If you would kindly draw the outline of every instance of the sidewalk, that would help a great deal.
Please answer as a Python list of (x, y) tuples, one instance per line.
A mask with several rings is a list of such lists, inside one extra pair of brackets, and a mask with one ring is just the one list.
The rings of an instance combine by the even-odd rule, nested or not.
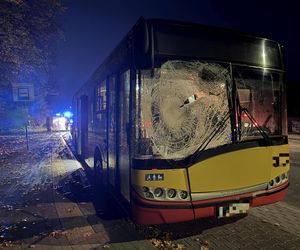
[(288, 134), (288, 138), (294, 140), (300, 140), (300, 134)]
[[(39, 249), (172, 249), (180, 250), (187, 249), (197, 250), (221, 249), (300, 249), (300, 209), (287, 204), (283, 202), (258, 208), (251, 209), (249, 215), (243, 218), (233, 218), (218, 220), (211, 218), (190, 222), (156, 226), (143, 226), (134, 224), (120, 212), (111, 200), (104, 200), (101, 195), (101, 190), (94, 188), (88, 175), (67, 148), (57, 133), (48, 136), (36, 135), (31, 146), (30, 157), (16, 152), (14, 157), (8, 161), (4, 160), (5, 167), (0, 166), (1, 176), (7, 176), (0, 184), (0, 197), (8, 197), (0, 200), (0, 247), (16, 249), (34, 248)], [(104, 213), (104, 208), (108, 203), (111, 210), (110, 214)]]
[[(136, 230), (134, 225), (124, 217), (118, 217), (119, 213), (115, 212), (115, 217), (107, 218), (103, 216), (103, 206), (100, 191), (92, 187), (86, 173), (68, 149), (61, 138), (59, 133), (35, 135), (30, 146), (30, 150), (26, 152), (26, 147), (19, 141), (24, 139), (17, 137), (10, 137), (4, 145), (6, 154), (1, 156), (1, 163), (0, 168), (2, 180), (0, 184), (0, 237), (0, 249), (4, 248), (23, 249), (27, 248), (46, 249), (95, 249), (110, 248), (129, 249), (136, 247), (144, 249), (153, 249), (151, 242), (145, 239), (143, 234)], [(16, 150), (13, 146), (16, 142), (19, 146)]]

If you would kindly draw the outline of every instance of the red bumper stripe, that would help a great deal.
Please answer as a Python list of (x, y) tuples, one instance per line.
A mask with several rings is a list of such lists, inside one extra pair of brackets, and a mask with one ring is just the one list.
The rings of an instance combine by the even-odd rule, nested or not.
[[(257, 192), (227, 197), (196, 202), (185, 202), (181, 203), (177, 202), (161, 202), (145, 200), (136, 193), (132, 191), (132, 213), (134, 221), (139, 224), (156, 224), (173, 223), (192, 220), (207, 217), (212, 217), (216, 216), (216, 209), (221, 205), (240, 201), (247, 198), (250, 203), (250, 207), (254, 207), (274, 203), (283, 199), (287, 191), (288, 183), (284, 183), (284, 184), (273, 189), (262, 193)], [(253, 196), (257, 193), (257, 196)]]

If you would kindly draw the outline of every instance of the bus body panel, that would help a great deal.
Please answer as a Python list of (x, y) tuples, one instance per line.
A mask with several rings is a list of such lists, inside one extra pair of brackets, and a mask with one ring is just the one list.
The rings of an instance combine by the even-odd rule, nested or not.
[(182, 202), (181, 204), (173, 202), (169, 202), (149, 201), (142, 198), (134, 191), (132, 193), (132, 205), (131, 207), (133, 219), (136, 223), (143, 224), (155, 224), (174, 223), (193, 220), (196, 219), (208, 217), (218, 217), (217, 210), (224, 205), (225, 207), (233, 203), (246, 202), (252, 207), (275, 203), (282, 200), (285, 196), (287, 192), (288, 183), (287, 182), (271, 190), (265, 190), (262, 192), (251, 192), (244, 194), (236, 195), (232, 195), (220, 198), (210, 199), (203, 201)]
[(271, 175), (270, 180), (275, 178), (284, 172), (288, 172), (290, 168), (289, 152), (289, 148), (288, 144), (283, 145), (270, 147), (272, 158), (271, 171)]
[[(185, 168), (180, 168), (182, 169), (164, 169), (158, 170), (160, 169), (146, 170), (138, 170), (132, 169), (131, 173), (132, 179), (132, 185), (136, 185), (150, 187), (172, 188), (187, 191), (189, 191), (187, 172)], [(150, 180), (146, 180), (149, 175), (157, 176), (159, 175), (163, 175), (163, 180), (153, 180), (153, 178)]]
[[(259, 147), (235, 151), (219, 155), (200, 162), (190, 167), (189, 170), (191, 192), (210, 192), (231, 190), (254, 186), (259, 184), (268, 183), (271, 179), (276, 177), (280, 173), (282, 173), (282, 169), (273, 167), (273, 156), (282, 153), (287, 154), (288, 150), (287, 145), (282, 146), (264, 147)], [(286, 173), (289, 169), (289, 164), (284, 169)]]

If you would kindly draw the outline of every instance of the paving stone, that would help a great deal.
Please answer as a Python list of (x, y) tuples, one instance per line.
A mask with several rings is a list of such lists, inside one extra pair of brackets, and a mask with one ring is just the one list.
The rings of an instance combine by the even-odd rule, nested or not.
[[(82, 199), (82, 194), (77, 197), (76, 193), (68, 194), (67, 190), (49, 189), (50, 183), (47, 188), (33, 194), (31, 201), (25, 209), (9, 211), (0, 207), (0, 225), (6, 225), (7, 220), (10, 224), (21, 222), (25, 215), (32, 222), (36, 222), (35, 226), (31, 226), (27, 232), (19, 232), (14, 235), (15, 243), (20, 244), (13, 247), (17, 249), (27, 249), (31, 243), (35, 243), (36, 249), (61, 249), (65, 250), (74, 249), (155, 249), (146, 235), (138, 230), (131, 222), (122, 218), (110, 219), (100, 218), (93, 200)], [(172, 233), (174, 243), (184, 245), (188, 249), (199, 249), (204, 242), (208, 243), (209, 249), (300, 249), (300, 208), (284, 201), (278, 203), (251, 209), (249, 215), (243, 218), (231, 218), (222, 220), (208, 219), (198, 220), (194, 222), (180, 223), (172, 225), (164, 225), (156, 228), (162, 233)], [(41, 166), (39, 170), (40, 178), (47, 180), (43, 172), (45, 171), (53, 176), (53, 187), (69, 181), (76, 177), (72, 173), (80, 173), (78, 163), (74, 164), (70, 161), (66, 161), (53, 153), (52, 160), (47, 161), (47, 165)], [(51, 233), (56, 231), (63, 233), (58, 237), (43, 235), (36, 239), (36, 233), (41, 232)], [(64, 146), (59, 145), (60, 138), (53, 134), (53, 147), (61, 150)], [(0, 196), (4, 197), (5, 186), (1, 185), (0, 190)], [(39, 166), (32, 162), (33, 166)]]

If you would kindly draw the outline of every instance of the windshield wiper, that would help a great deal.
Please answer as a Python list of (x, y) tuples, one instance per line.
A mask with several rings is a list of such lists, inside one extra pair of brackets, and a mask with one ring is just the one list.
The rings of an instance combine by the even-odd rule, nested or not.
[(223, 128), (227, 121), (230, 117), (230, 113), (232, 113), (228, 111), (226, 114), (218, 124), (217, 123), (216, 129), (213, 133), (206, 137), (203, 142), (197, 149), (190, 157), (190, 162), (192, 162), (198, 157), (200, 153), (204, 151), (208, 145), (212, 140), (214, 138), (218, 135), (219, 131)]
[(268, 145), (270, 145), (270, 139), (266, 132), (264, 131), (262, 126), (260, 126), (253, 116), (249, 113), (248, 109), (240, 106), (240, 116), (244, 113), (245, 113), (254, 126), (255, 126), (262, 136), (267, 144)]

